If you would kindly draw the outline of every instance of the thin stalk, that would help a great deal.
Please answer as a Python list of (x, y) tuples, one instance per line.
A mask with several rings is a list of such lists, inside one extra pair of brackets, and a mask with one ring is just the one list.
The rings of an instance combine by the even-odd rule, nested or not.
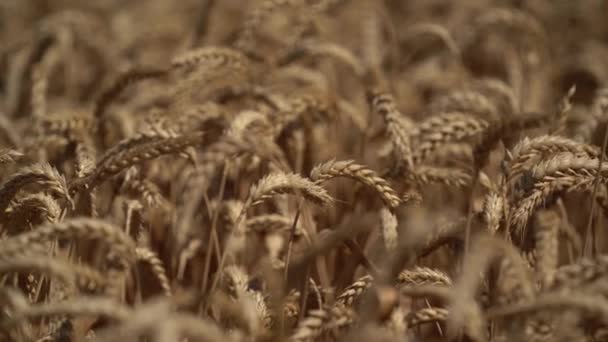
[(591, 243), (591, 256), (595, 258), (596, 252), (595, 238), (596, 234), (595, 227), (593, 218), (595, 213), (595, 209), (596, 203), (595, 199), (599, 185), (600, 176), (600, 172), (602, 165), (604, 161), (605, 152), (608, 144), (608, 124), (604, 129), (604, 134), (603, 143), (598, 166), (597, 170), (597, 174), (594, 183), (591, 199), (591, 207), (588, 219), (587, 224), (584, 247), (583, 248), (583, 254), (585, 254), (588, 248), (588, 244)]
[(474, 198), (475, 190), (479, 181), (479, 170), (476, 170), (470, 189), (470, 192), (468, 198), (468, 207), (467, 220), (465, 230), (464, 252), (464, 256), (462, 259), (464, 263), (465, 258), (468, 253), (470, 244), (471, 228), (472, 224), (473, 212), (474, 208), (473, 203)]
[(357, 242), (352, 239), (348, 239), (344, 241), (345, 244), (353, 254), (357, 256), (359, 263), (365, 267), (369, 271), (372, 276), (377, 277), (380, 273), (379, 268), (366, 256), (361, 248)]
[(293, 243), (295, 236), (297, 223), (298, 223), (301, 212), (302, 201), (300, 200), (298, 204), (298, 208), (291, 227), (289, 240), (288, 243), (288, 247), (286, 257), (285, 265), (284, 278), (285, 282), (287, 282), (288, 273), (290, 260), (291, 260), (292, 249), (293, 247)]
[[(228, 170), (230, 165), (228, 160), (224, 165), (220, 187), (219, 196), (217, 207), (213, 213), (212, 224), (207, 246), (208, 246), (205, 261), (203, 277), (202, 291), (205, 292), (207, 288), (208, 282), (208, 277), (210, 269), (210, 261), (212, 256), (211, 254), (213, 250), (212, 245), (216, 245), (218, 248), (218, 254), (219, 252), (219, 246), (216, 231), (217, 221), (219, 217), (220, 207), (221, 202), (224, 196)], [(221, 268), (217, 268), (216, 272), (221, 272)], [(216, 236), (215, 240), (213, 237)]]

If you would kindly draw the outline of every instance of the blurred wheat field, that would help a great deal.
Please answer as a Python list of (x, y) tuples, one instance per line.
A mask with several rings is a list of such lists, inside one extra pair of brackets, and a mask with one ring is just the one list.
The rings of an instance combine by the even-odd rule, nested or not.
[(0, 2), (0, 341), (73, 342), (149, 341), (154, 342), (215, 341), (474, 341), (608, 341), (608, 163), (605, 159), (608, 137), (608, 1), (493, 0), (148, 0), (144, 1), (6, 0)]

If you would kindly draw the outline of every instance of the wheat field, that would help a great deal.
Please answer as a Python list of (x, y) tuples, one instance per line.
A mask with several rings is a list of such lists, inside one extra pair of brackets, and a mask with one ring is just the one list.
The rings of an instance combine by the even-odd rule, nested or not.
[(608, 340), (608, 134), (608, 2), (599, 0), (178, 0), (121, 1), (117, 0), (0, 0), (0, 341), (71, 342), (148, 341), (152, 342), (347, 341), (598, 342)]

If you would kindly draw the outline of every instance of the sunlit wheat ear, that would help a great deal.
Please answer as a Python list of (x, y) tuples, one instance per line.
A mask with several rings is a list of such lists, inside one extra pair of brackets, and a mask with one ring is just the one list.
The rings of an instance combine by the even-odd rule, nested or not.
[(185, 70), (188, 71), (199, 67), (203, 67), (207, 69), (216, 69), (228, 67), (230, 68), (241, 69), (245, 68), (248, 63), (247, 57), (239, 51), (225, 47), (205, 47), (188, 51), (175, 57), (171, 62), (171, 71)]
[(407, 323), (409, 327), (413, 327), (424, 324), (429, 323), (439, 322), (443, 322), (447, 319), (448, 315), (448, 310), (443, 308), (432, 307), (430, 308), (424, 308), (413, 311), (408, 314), (406, 318)]
[[(246, 222), (247, 229), (251, 231), (256, 233), (271, 234), (278, 232), (285, 232), (290, 230), (294, 219), (282, 215), (276, 214), (267, 214), (263, 215), (256, 216), (249, 218)], [(301, 233), (297, 227), (296, 234)]]
[(47, 164), (35, 164), (24, 168), (9, 177), (0, 188), (0, 212), (4, 212), (15, 195), (25, 186), (35, 184), (42, 187), (46, 191), (50, 191), (59, 195), (70, 202), (71, 200), (65, 179), (56, 169)]
[(233, 119), (230, 123), (228, 130), (227, 135), (236, 137), (242, 139), (246, 133), (259, 130), (259, 131), (264, 132), (269, 130), (270, 123), (268, 115), (259, 111), (251, 110), (245, 110), (239, 112)]
[(93, 269), (83, 265), (78, 265), (56, 258), (49, 258), (43, 255), (28, 255), (26, 256), (19, 256), (4, 260), (0, 260), (0, 273), (19, 272), (37, 272), (54, 277), (66, 283), (75, 285), (84, 290), (89, 290), (105, 286), (106, 280), (101, 273)]
[(174, 138), (179, 136), (177, 133), (160, 125), (157, 125), (140, 131), (135, 134), (120, 141), (106, 150), (100, 157), (97, 162), (100, 165), (113, 158), (125, 151), (144, 144), (162, 141), (163, 139)]
[(478, 136), (488, 128), (489, 124), (485, 121), (463, 113), (454, 112), (435, 115), (428, 119), (417, 124), (412, 133), (413, 149), (412, 148), (413, 160), (415, 164), (421, 163), (434, 151), (441, 147), (449, 144)]
[(89, 239), (98, 240), (106, 245), (113, 251), (119, 254), (128, 261), (133, 261), (135, 245), (134, 241), (120, 228), (106, 222), (99, 220), (87, 218), (75, 218), (63, 222), (51, 223), (41, 226), (34, 230), (6, 239), (0, 241), (0, 258), (7, 259), (14, 255), (19, 255), (24, 253), (24, 249), (28, 246), (33, 246), (52, 239)]
[(554, 277), (559, 261), (559, 230), (559, 226), (561, 223), (560, 217), (553, 211), (545, 210), (543, 211), (538, 211), (535, 216), (536, 218), (534, 227), (535, 237), (535, 251), (536, 261), (535, 268), (538, 274), (538, 278), (545, 289), (552, 285)]
[(311, 172), (311, 180), (318, 184), (337, 177), (346, 177), (357, 181), (374, 189), (380, 196), (387, 207), (394, 209), (403, 203), (404, 199), (398, 196), (396, 192), (386, 180), (380, 177), (372, 170), (366, 166), (358, 164), (351, 160), (338, 161), (334, 160), (329, 161), (315, 166)]
[(418, 185), (441, 184), (452, 187), (462, 188), (468, 186), (472, 183), (472, 178), (471, 174), (461, 169), (457, 168), (439, 167), (423, 165), (419, 165), (414, 171), (404, 174), (404, 178), (410, 182)]
[(281, 105), (280, 112), (270, 118), (274, 125), (274, 129), (277, 135), (284, 134), (288, 130), (292, 130), (303, 122), (314, 121), (327, 121), (331, 119), (330, 110), (330, 106), (327, 99), (320, 95), (316, 94), (303, 94), (291, 97)]
[(134, 197), (134, 198), (141, 199), (143, 204), (149, 207), (158, 207), (162, 205), (166, 200), (163, 196), (158, 186), (154, 183), (150, 181), (146, 180), (132, 179), (125, 182), (121, 188), (121, 192), (122, 191)]
[(396, 215), (389, 209), (383, 206), (380, 211), (381, 226), (381, 230), (384, 243), (387, 252), (391, 253), (395, 251), (399, 244), (398, 225), (398, 221)]
[(368, 97), (372, 110), (383, 118), (386, 125), (386, 129), (391, 139), (397, 160), (403, 163), (408, 170), (413, 168), (415, 161), (413, 160), (411, 138), (413, 124), (406, 119), (398, 110), (393, 97), (388, 93), (377, 91), (369, 91)]
[(135, 249), (135, 253), (137, 260), (148, 264), (159, 283), (163, 291), (164, 295), (169, 297), (172, 295), (172, 291), (167, 273), (162, 261), (156, 254), (156, 253), (149, 249), (144, 247), (138, 247)]
[(178, 154), (188, 147), (198, 145), (202, 143), (204, 138), (202, 133), (194, 133), (172, 138), (167, 138), (152, 142), (134, 146), (118, 154), (112, 158), (108, 158), (104, 163), (99, 163), (94, 172), (88, 179), (88, 187), (93, 188), (112, 176), (134, 165), (157, 158), (164, 155)]
[(249, 274), (247, 272), (242, 266), (238, 265), (229, 265), (224, 268), (225, 275), (224, 280), (225, 280), (228, 294), (236, 298), (243, 295), (244, 293), (248, 291), (248, 284), (250, 280)]
[(45, 221), (51, 222), (55, 222), (61, 217), (62, 208), (52, 196), (42, 193), (37, 193), (19, 198), (13, 201), (6, 212), (6, 231), (11, 235), (15, 235), (19, 230), (32, 225), (37, 225)]
[(81, 113), (77, 112), (66, 115), (48, 116), (38, 120), (41, 132), (47, 135), (60, 135), (75, 141), (77, 135), (89, 134), (91, 129), (93, 126), (93, 118), (87, 113)]
[(295, 290), (291, 290), (287, 295), (284, 300), (284, 305), (283, 303), (282, 311), (286, 318), (291, 319), (297, 319), (300, 309), (299, 303), (301, 295), (299, 291)]
[(525, 138), (516, 145), (511, 152), (512, 158), (508, 175), (507, 180), (511, 180), (520, 175), (526, 166), (540, 158), (563, 152), (568, 152), (579, 155), (587, 156), (591, 158), (597, 158), (600, 154), (600, 149), (595, 146), (585, 144), (564, 137), (553, 135), (544, 135), (533, 138)]
[[(276, 195), (283, 194), (292, 194), (296, 195), (301, 194), (307, 200), (313, 203), (323, 206), (329, 205), (333, 203), (333, 199), (325, 189), (309, 180), (293, 173), (272, 173), (263, 178), (256, 184), (251, 187), (248, 199), (249, 206), (254, 206)], [(243, 208), (244, 211), (248, 208)]]
[(412, 269), (408, 269), (403, 271), (398, 275), (397, 280), (400, 285), (409, 286), (432, 285), (451, 285), (452, 281), (450, 277), (443, 272), (436, 269), (425, 267), (419, 267), (417, 266)]
[(495, 191), (490, 191), (485, 197), (483, 207), (483, 211), (484, 219), (487, 225), (488, 230), (492, 234), (496, 233), (500, 229), (501, 223), (504, 219), (505, 207), (506, 203), (503, 195)]
[(96, 158), (96, 151), (92, 141), (89, 137), (84, 136), (81, 134), (76, 138), (74, 140), (75, 145), (75, 150), (74, 152), (75, 156), (74, 166), (76, 177), (81, 178), (85, 177), (91, 174), (95, 168)]
[(511, 137), (520, 132), (528, 129), (537, 128), (553, 122), (556, 118), (554, 113), (547, 113), (543, 112), (539, 113), (532, 112), (530, 113), (522, 113), (518, 115), (503, 117), (496, 121), (493, 121), (483, 132), (478, 140), (474, 143), (474, 156), (475, 162), (474, 167), (479, 170), (487, 163), (490, 152), (506, 137)]
[(9, 149), (0, 149), (0, 164), (14, 163), (24, 155), (20, 152), (15, 150)]
[(509, 218), (509, 226), (517, 234), (523, 234), (526, 225), (529, 219), (535, 211), (540, 206), (554, 195), (563, 192), (568, 192), (572, 191), (583, 192), (590, 191), (593, 187), (594, 180), (598, 177), (600, 182), (604, 183), (608, 182), (608, 166), (602, 164), (602, 168), (598, 171), (599, 160), (583, 156), (574, 155), (570, 153), (561, 153), (536, 165), (532, 171), (531, 176), (531, 182), (523, 184), (525, 188), (523, 198), (515, 204)]
[(307, 317), (301, 320), (289, 340), (294, 342), (315, 341), (330, 329), (338, 328), (347, 326), (353, 323), (355, 316), (353, 312), (349, 309), (344, 307), (325, 307), (325, 308), (309, 311)]
[(272, 313), (267, 306), (265, 296), (261, 292), (257, 291), (248, 291), (243, 298), (253, 303), (254, 308), (253, 319), (258, 327), (257, 329), (259, 335), (263, 329), (271, 328), (274, 319)]
[(358, 279), (353, 283), (344, 289), (340, 295), (336, 299), (336, 305), (339, 305), (348, 307), (352, 307), (355, 302), (372, 286), (374, 280), (372, 276), (367, 275)]

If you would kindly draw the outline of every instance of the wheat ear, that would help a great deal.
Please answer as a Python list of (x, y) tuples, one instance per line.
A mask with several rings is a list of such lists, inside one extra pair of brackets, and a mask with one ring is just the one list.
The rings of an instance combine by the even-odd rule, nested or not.
[(47, 164), (36, 164), (22, 169), (18, 172), (12, 175), (0, 188), (0, 213), (5, 211), (10, 202), (20, 189), (26, 185), (37, 184), (46, 188), (51, 191), (60, 195), (69, 201), (71, 200), (65, 179), (56, 169)]
[(172, 292), (169, 280), (167, 276), (167, 273), (162, 261), (153, 251), (147, 248), (143, 247), (137, 247), (135, 250), (135, 254), (138, 261), (144, 262), (150, 265), (151, 269), (153, 273), (156, 277), (159, 282), (165, 296), (171, 297)]
[(334, 160), (329, 161), (315, 166), (311, 172), (310, 178), (317, 184), (338, 177), (347, 177), (355, 180), (374, 189), (379, 194), (386, 206), (392, 209), (396, 208), (402, 203), (404, 199), (399, 197), (396, 192), (386, 180), (378, 176), (374, 171), (363, 165), (357, 164), (351, 160), (338, 161)]
[(391, 139), (397, 160), (401, 163), (404, 163), (405, 168), (409, 170), (413, 168), (414, 162), (410, 135), (413, 128), (413, 124), (409, 124), (403, 115), (398, 110), (394, 99), (391, 94), (376, 91), (372, 91), (367, 95), (373, 111), (383, 118), (386, 125), (387, 131)]
[(24, 248), (38, 244), (53, 239), (66, 239), (70, 238), (95, 239), (103, 242), (114, 251), (127, 258), (127, 260), (133, 260), (133, 255), (135, 248), (135, 242), (118, 227), (103, 221), (89, 218), (75, 218), (63, 222), (51, 223), (41, 226), (35, 230), (31, 231), (6, 239), (0, 241), (0, 256), (4, 259), (9, 258), (14, 255), (22, 254)]

